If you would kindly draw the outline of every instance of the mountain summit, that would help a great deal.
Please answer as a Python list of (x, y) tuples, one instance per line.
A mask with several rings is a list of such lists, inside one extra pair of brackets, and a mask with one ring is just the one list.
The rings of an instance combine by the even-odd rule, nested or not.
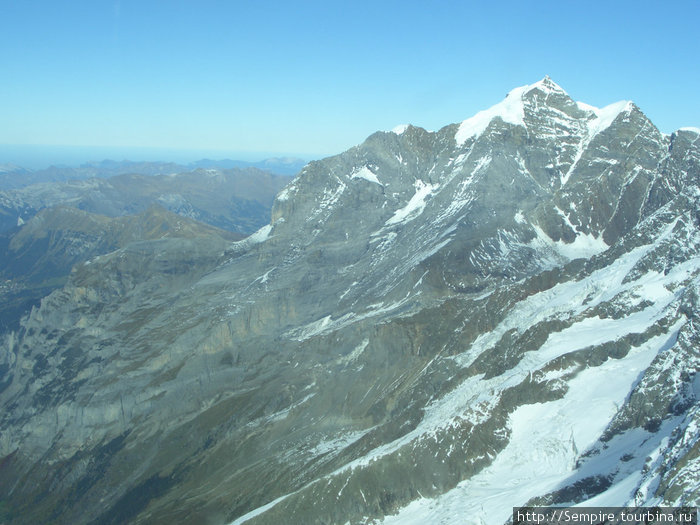
[(540, 82), (514, 90), (498, 105), (433, 133), (411, 125), (376, 134), (342, 154), (309, 163), (275, 199), (270, 224), (219, 251), (195, 239), (159, 239), (132, 244), (75, 267), (66, 285), (49, 296), (4, 340), (0, 357), (0, 510), (5, 521), (71, 523), (448, 523), (469, 516), (477, 523), (504, 524), (513, 506), (583, 503), (596, 506), (697, 505), (700, 501), (698, 426), (700, 422), (700, 318), (700, 136), (691, 129), (664, 136), (633, 103), (621, 102), (599, 109), (574, 101), (547, 77)]

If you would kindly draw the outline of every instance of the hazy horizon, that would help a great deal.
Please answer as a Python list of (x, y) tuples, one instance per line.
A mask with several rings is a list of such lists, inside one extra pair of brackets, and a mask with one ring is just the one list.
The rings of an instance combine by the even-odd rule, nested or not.
[(0, 165), (15, 165), (26, 169), (37, 170), (45, 169), (51, 166), (63, 166), (76, 167), (89, 163), (107, 160), (117, 161), (150, 162), (169, 162), (186, 165), (204, 159), (217, 160), (231, 160), (249, 162), (258, 162), (272, 158), (292, 158), (308, 161), (322, 157), (312, 155), (281, 152), (251, 152), (230, 150), (192, 149), (141, 147), (95, 146), (73, 146), (65, 145), (57, 146), (0, 144)]

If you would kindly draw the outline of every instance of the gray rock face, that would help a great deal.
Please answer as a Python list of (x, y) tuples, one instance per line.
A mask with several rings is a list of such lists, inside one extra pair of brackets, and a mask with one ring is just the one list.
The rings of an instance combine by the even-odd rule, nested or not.
[(664, 137), (634, 104), (624, 102), (598, 109), (575, 102), (549, 79), (512, 91), (505, 101), (467, 120), (433, 132), (410, 126), (398, 132), (379, 132), (341, 155), (310, 163), (274, 200), (271, 223), (246, 239), (225, 245), (206, 237), (143, 241), (75, 267), (65, 287), (51, 294), (3, 343), (0, 430), (0, 511), (8, 522), (103, 523), (433, 523), (470, 516), (484, 523), (505, 523), (512, 507), (529, 503), (588, 502), (601, 505), (698, 503), (698, 351), (700, 135), (690, 130)]

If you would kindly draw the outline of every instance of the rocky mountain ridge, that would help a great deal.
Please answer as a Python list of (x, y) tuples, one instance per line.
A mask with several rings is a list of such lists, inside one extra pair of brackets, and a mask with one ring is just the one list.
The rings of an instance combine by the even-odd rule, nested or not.
[(0, 332), (18, 329), (20, 318), (28, 313), (33, 306), (38, 306), (40, 299), (65, 283), (74, 266), (125, 247), (131, 243), (169, 237), (179, 238), (214, 237), (223, 242), (241, 239), (245, 236), (209, 226), (170, 212), (159, 206), (154, 205), (139, 214), (112, 218), (87, 212), (67, 206), (58, 206), (42, 209), (12, 235), (0, 235), (0, 282), (4, 282), (4, 286), (0, 287)]
[(7, 521), (73, 523), (386, 523), (450, 523), (468, 516), (476, 523), (505, 523), (512, 507), (527, 504), (698, 504), (698, 299), (700, 291), (700, 135), (689, 129), (663, 136), (633, 103), (622, 102), (599, 110), (574, 101), (547, 77), (511, 92), (504, 103), (433, 133), (411, 126), (375, 134), (345, 153), (308, 164), (274, 200), (271, 223), (247, 238), (224, 246), (201, 240), (164, 239), (140, 243), (76, 267), (65, 287), (51, 294), (3, 343), (0, 430), (0, 507)]

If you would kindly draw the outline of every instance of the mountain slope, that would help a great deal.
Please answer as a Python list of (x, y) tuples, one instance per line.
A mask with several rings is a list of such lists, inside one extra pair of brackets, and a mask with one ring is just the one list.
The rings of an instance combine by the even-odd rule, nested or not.
[(512, 507), (528, 503), (697, 503), (698, 291), (700, 135), (689, 130), (663, 136), (632, 102), (597, 109), (576, 102), (548, 78), (510, 93), (504, 103), (433, 133), (411, 126), (375, 135), (341, 155), (310, 163), (274, 200), (271, 224), (222, 251), (189, 240), (145, 243), (76, 268), (65, 287), (49, 296), (4, 344), (0, 457), (0, 488), (7, 515), (20, 524), (50, 519), (58, 523), (372, 523), (449, 523), (470, 514), (476, 523), (504, 523)]
[(95, 214), (69, 207), (57, 206), (41, 210), (13, 234), (0, 235), (0, 280), (5, 283), (0, 292), (0, 332), (18, 328), (20, 318), (28, 313), (33, 306), (38, 306), (40, 299), (65, 283), (74, 265), (85, 262), (123, 247), (134, 242), (170, 237), (187, 238), (209, 236), (219, 238), (221, 242), (240, 239), (244, 237), (179, 216), (155, 205), (140, 214), (113, 218)]

